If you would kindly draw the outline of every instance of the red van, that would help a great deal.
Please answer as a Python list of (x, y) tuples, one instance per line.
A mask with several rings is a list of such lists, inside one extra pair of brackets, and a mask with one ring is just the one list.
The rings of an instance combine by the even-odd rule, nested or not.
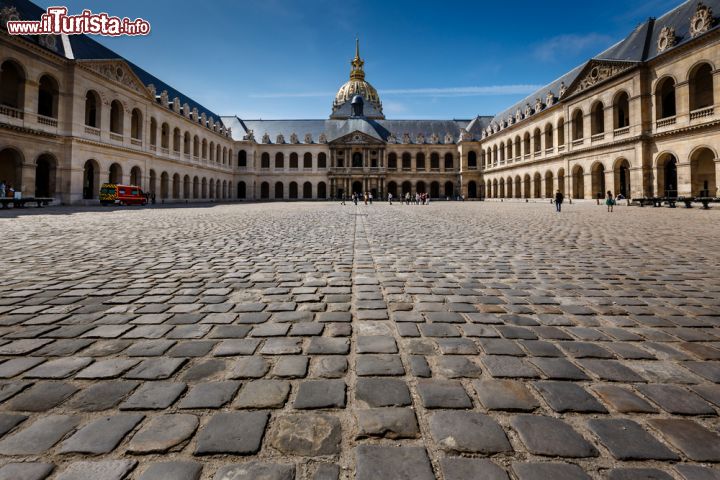
[(99, 197), (101, 205), (111, 205), (115, 204), (120, 205), (147, 205), (147, 199), (140, 187), (136, 186), (109, 184), (102, 184)]

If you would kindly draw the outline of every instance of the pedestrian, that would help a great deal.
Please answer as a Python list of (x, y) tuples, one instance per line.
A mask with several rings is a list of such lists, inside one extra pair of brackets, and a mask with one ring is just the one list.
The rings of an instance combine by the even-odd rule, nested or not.
[(557, 190), (555, 196), (555, 200), (556, 210), (557, 212), (561, 212), (561, 206), (564, 200), (564, 197), (563, 193), (559, 190)]
[(0, 183), (0, 198), (4, 198), (6, 193), (6, 184), (4, 180), (1, 180)]
[(607, 211), (609, 212), (613, 212), (613, 207), (615, 203), (613, 196), (611, 191), (607, 191), (606, 196), (606, 200), (605, 202), (607, 206)]
[(410, 199), (411, 197), (410, 192), (406, 192), (405, 199), (405, 203), (408, 205), (410, 205)]
[(373, 196), (371, 191), (368, 195), (369, 203), (371, 206), (373, 202)]
[(389, 205), (392, 205), (393, 196), (392, 193), (388, 193), (388, 199)]
[(152, 192), (151, 195), (151, 200), (152, 204), (155, 204), (156, 202), (156, 197), (155, 192)]
[(369, 195), (367, 191), (364, 194), (364, 204), (367, 205), (368, 205), (368, 199)]
[(358, 194), (359, 193), (355, 192), (353, 194), (353, 202), (356, 207), (358, 203)]
[(346, 196), (344, 192), (343, 193), (341, 197), (341, 205), (346, 205)]

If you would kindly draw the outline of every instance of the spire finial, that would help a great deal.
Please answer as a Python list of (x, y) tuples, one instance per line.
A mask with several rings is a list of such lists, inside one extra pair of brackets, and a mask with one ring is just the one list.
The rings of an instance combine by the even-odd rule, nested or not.
[(356, 38), (356, 51), (355, 58), (360, 58), (359, 51), (359, 39), (357, 35)]
[(360, 58), (359, 49), (359, 39), (356, 35), (356, 51), (354, 59), (351, 62), (352, 68), (350, 78), (354, 80), (364, 80), (364, 73), (363, 69), (364, 61)]

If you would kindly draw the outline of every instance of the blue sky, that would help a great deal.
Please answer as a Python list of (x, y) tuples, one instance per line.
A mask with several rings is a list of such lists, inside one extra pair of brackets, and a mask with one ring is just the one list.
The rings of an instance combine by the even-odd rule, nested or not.
[(77, 14), (84, 8), (130, 18), (144, 17), (153, 27), (149, 37), (96, 38), (101, 42), (221, 115), (235, 114), (243, 118), (327, 118), (335, 92), (348, 78), (355, 36), (359, 34), (367, 79), (379, 90), (387, 118), (470, 118), (503, 110), (538, 87), (554, 79), (626, 36), (635, 26), (651, 16), (658, 17), (681, 2), (674, 0), (580, 2), (576, 0), (492, 2), (441, 2), (394, 0), (339, 1), (329, 0), (207, 0), (203, 2), (130, 0), (72, 0), (61, 2), (44, 0), (35, 2), (44, 7), (61, 3)]

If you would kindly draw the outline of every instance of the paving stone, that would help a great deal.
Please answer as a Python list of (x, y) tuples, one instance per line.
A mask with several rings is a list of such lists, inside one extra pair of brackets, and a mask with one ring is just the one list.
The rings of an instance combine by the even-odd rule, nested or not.
[(694, 421), (686, 419), (658, 419), (647, 420), (650, 425), (660, 431), (665, 439), (692, 460), (702, 462), (720, 462), (720, 436), (717, 432), (710, 431)]
[(105, 379), (118, 377), (124, 372), (139, 363), (139, 360), (129, 359), (109, 359), (107, 360), (98, 361), (82, 370), (75, 375), (75, 379)]
[(590, 480), (591, 478), (578, 466), (574, 464), (556, 463), (527, 463), (513, 462), (512, 466), (512, 470), (519, 480)]
[(293, 465), (256, 462), (249, 462), (241, 464), (222, 466), (214, 476), (214, 480), (295, 480), (295, 466)]
[(5, 455), (35, 455), (42, 454), (53, 446), (58, 442), (67, 434), (76, 428), (80, 421), (79, 417), (68, 415), (47, 415), (36, 420), (29, 426), (24, 425), (22, 429), (10, 435), (3, 438), (0, 442), (0, 454)]
[(307, 350), (308, 355), (346, 355), (349, 351), (350, 345), (348, 339), (343, 338), (315, 337), (310, 339), (310, 340)]
[(181, 382), (147, 382), (142, 385), (118, 407), (122, 410), (150, 410), (163, 409), (167, 408), (175, 402), (186, 389), (186, 384)]
[(189, 439), (198, 427), (198, 419), (195, 415), (183, 414), (167, 414), (153, 417), (147, 422), (143, 426), (132, 438), (127, 447), (127, 452), (144, 454), (165, 452)]
[(59, 480), (122, 480), (138, 463), (133, 460), (105, 460), (101, 461), (81, 461), (72, 463), (56, 477)]
[(379, 478), (391, 478), (397, 480), (436, 480), (425, 449), (421, 447), (400, 447), (361, 445), (356, 448), (356, 480), (375, 480)]
[(326, 357), (316, 357), (312, 360), (315, 376), (327, 378), (339, 378), (345, 375), (348, 367), (348, 363), (346, 357), (331, 356)]
[(358, 426), (357, 438), (372, 437), (383, 437), (392, 439), (405, 438), (415, 438), (420, 434), (414, 410), (407, 408), (373, 408), (371, 409), (358, 409), (354, 411)]
[(25, 357), (23, 358), (12, 358), (0, 364), (0, 378), (6, 379), (14, 377), (44, 362), (45, 358), (35, 357)]
[(73, 357), (69, 358), (61, 358), (54, 360), (50, 360), (24, 373), (24, 378), (37, 378), (60, 379), (68, 377), (74, 373), (92, 363), (92, 359), (83, 357)]
[(661, 470), (653, 468), (613, 468), (607, 474), (608, 480), (673, 480), (673, 477)]
[(428, 363), (424, 357), (419, 355), (410, 355), (409, 358), (409, 365), (411, 374), (417, 377), (426, 378), (431, 376), (431, 372), (430, 367)]
[(298, 391), (293, 406), (297, 409), (336, 408), (345, 408), (346, 385), (343, 380), (308, 380), (300, 383)]
[(243, 412), (217, 413), (211, 417), (209, 422), (205, 425), (197, 436), (195, 451), (195, 455), (216, 454), (225, 454), (245, 455), (257, 453), (260, 447), (269, 416), (268, 412)]
[(627, 389), (616, 385), (600, 385), (592, 387), (600, 397), (604, 401), (617, 411), (623, 413), (657, 413), (658, 410), (645, 400)]
[(50, 463), (32, 462), (23, 462), (21, 463), (9, 463), (1, 467), (0, 468), (0, 480), (44, 480), (51, 474), (54, 469), (54, 465)]
[(717, 415), (714, 409), (698, 395), (679, 386), (673, 385), (664, 385), (650, 384), (648, 385), (638, 385), (637, 388), (640, 392), (667, 412), (672, 414), (689, 415)]
[(101, 454), (111, 452), (120, 442), (136, 425), (142, 421), (145, 415), (133, 414), (119, 414), (99, 418), (88, 423), (61, 444), (58, 450), (59, 453), (68, 453)]
[(233, 404), (234, 408), (242, 409), (247, 408), (281, 408), (285, 403), (289, 395), (290, 389), (290, 385), (288, 381), (274, 380), (254, 380), (246, 382), (240, 391)]
[(591, 378), (579, 368), (564, 358), (533, 358), (529, 361), (540, 369), (545, 376), (549, 379), (556, 380), (588, 380)]
[(234, 379), (253, 378), (261, 378), (269, 371), (270, 365), (263, 357), (254, 357), (241, 358), (237, 360), (230, 377)]
[(419, 380), (417, 384), (417, 391), (425, 408), (472, 408), (472, 403), (463, 386), (459, 381), (451, 380), (446, 381), (445, 380)]
[(694, 465), (682, 464), (676, 464), (675, 468), (683, 480), (720, 480), (720, 470)]
[(129, 379), (152, 380), (159, 380), (166, 379), (173, 375), (187, 360), (180, 358), (151, 358), (143, 361), (124, 375), (124, 377)]
[(606, 408), (601, 405), (593, 396), (580, 386), (574, 383), (554, 381), (541, 381), (532, 383), (553, 410), (559, 413), (572, 412), (588, 412), (607, 413)]
[(194, 382), (202, 380), (209, 380), (223, 378), (226, 374), (227, 365), (225, 361), (220, 359), (211, 359), (207, 360), (197, 361), (187, 368), (185, 370), (180, 377), (181, 380), (188, 382)]
[(481, 361), (490, 375), (496, 378), (536, 378), (539, 376), (537, 371), (528, 363), (523, 359), (512, 356), (490, 355), (484, 355)]
[(486, 480), (508, 480), (508, 475), (503, 469), (488, 459), (482, 459), (455, 457), (446, 457), (440, 460), (441, 469), (445, 480), (465, 480), (469, 479)]
[(309, 362), (308, 356), (291, 355), (293, 356), (280, 357), (276, 362), (272, 371), (272, 375), (283, 378), (302, 378), (306, 376)]
[(42, 412), (50, 410), (63, 402), (78, 391), (78, 387), (72, 384), (64, 382), (47, 382), (43, 381), (35, 384), (30, 388), (17, 395), (5, 404), (5, 408), (9, 410), (19, 411)]
[(621, 382), (643, 382), (647, 381), (628, 367), (617, 361), (611, 360), (587, 359), (582, 359), (577, 361), (580, 366), (602, 380)]
[(320, 464), (315, 472), (311, 480), (338, 480), (340, 477), (340, 469), (338, 465), (332, 464)]
[(327, 415), (309, 414), (300, 414), (284, 415), (274, 420), (272, 431), (269, 436), (271, 446), (287, 455), (314, 456), (338, 454), (340, 452), (341, 432), (340, 422), (337, 417)]
[(253, 355), (260, 343), (260, 339), (230, 339), (228, 340), (223, 340), (215, 349), (213, 354), (216, 356)]
[(476, 378), (480, 376), (482, 371), (479, 366), (469, 359), (465, 357), (455, 356), (438, 356), (434, 358), (434, 364), (433, 371), (438, 375), (447, 378)]
[(366, 336), (357, 336), (356, 353), (397, 353), (398, 351), (395, 340), (391, 337), (383, 335), (370, 335)]
[(411, 404), (411, 399), (409, 390), (406, 383), (402, 380), (396, 379), (374, 378), (359, 378), (355, 386), (356, 398), (359, 402), (364, 402), (366, 406), (371, 407), (405, 406)]
[(601, 442), (617, 460), (676, 460), (680, 458), (662, 444), (635, 422), (624, 419), (593, 419), (588, 421), (588, 428), (599, 438)]
[(358, 376), (396, 376), (406, 374), (399, 355), (376, 355), (366, 354), (356, 356), (356, 372)]
[(481, 402), (486, 409), (491, 410), (522, 411), (532, 411), (540, 406), (538, 401), (522, 382), (518, 381), (506, 380), (487, 379), (485, 380), (474, 380), (473, 386)]
[(468, 412), (441, 411), (432, 414), (429, 419), (430, 430), (434, 439), (443, 450), (454, 452), (492, 454), (512, 451), (510, 444), (501, 426), (489, 416), (480, 413)]
[(597, 450), (569, 425), (559, 419), (537, 415), (522, 415), (511, 418), (510, 423), (530, 453), (545, 456), (554, 456), (578, 458), (599, 456)]
[(134, 381), (128, 381), (117, 380), (111, 381), (94, 383), (76, 395), (68, 404), (69, 408), (83, 412), (89, 412), (107, 410), (115, 407), (131, 392), (140, 385), (140, 382)]
[(202, 471), (203, 465), (197, 462), (185, 461), (172, 461), (168, 462), (159, 462), (150, 464), (149, 466), (137, 480), (200, 480), (200, 476)]
[(0, 437), (1, 437), (21, 423), (27, 419), (28, 417), (24, 415), (0, 413)]

